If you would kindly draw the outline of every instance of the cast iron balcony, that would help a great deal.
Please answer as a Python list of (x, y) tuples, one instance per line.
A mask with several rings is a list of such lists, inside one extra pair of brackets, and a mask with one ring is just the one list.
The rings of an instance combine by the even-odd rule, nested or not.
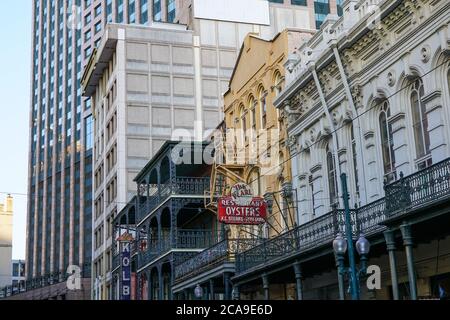
[(450, 158), (445, 160), (406, 177), (405, 178), (401, 172), (399, 180), (390, 184), (385, 187), (386, 205), (386, 212), (388, 217), (392, 217), (409, 213), (414, 210), (420, 209), (435, 203), (446, 201), (450, 198)]
[[(295, 254), (300, 250), (307, 251), (332, 242), (337, 233), (345, 233), (344, 218), (344, 210), (334, 210), (322, 216), (276, 237), (269, 239), (254, 247), (237, 255), (237, 273), (241, 273), (258, 265), (279, 259), (283, 259)], [(353, 233), (356, 237), (358, 230), (355, 211), (351, 211)]]
[(163, 237), (162, 239), (148, 242), (146, 249), (138, 253), (138, 264), (139, 268), (145, 265), (166, 253), (172, 250), (181, 249), (185, 250), (188, 249), (192, 249), (199, 250), (207, 248), (218, 242), (219, 237), (217, 232), (208, 230), (178, 230), (173, 238), (169, 236)]
[[(426, 207), (445, 202), (450, 200), (450, 158), (406, 177), (400, 174), (400, 180), (385, 186), (385, 197), (360, 208), (351, 211), (351, 221), (354, 237), (360, 233), (369, 236), (379, 234), (385, 230), (384, 221), (394, 217), (411, 214)], [(343, 210), (335, 210), (274, 238), (266, 241), (259, 245), (244, 252), (237, 254), (237, 273), (243, 273), (250, 269), (261, 265), (275, 262), (309, 250), (318, 248), (324, 245), (330, 245), (338, 233), (345, 234), (343, 214)]]
[(175, 267), (175, 281), (180, 282), (187, 278), (192, 277), (208, 270), (220, 264), (231, 262), (235, 262), (236, 253), (245, 251), (261, 242), (261, 239), (227, 239), (221, 241), (180, 264)]
[(203, 197), (205, 193), (210, 187), (210, 177), (176, 177), (174, 184), (168, 183), (159, 185), (158, 190), (155, 195), (147, 197), (144, 201), (139, 204), (138, 209), (138, 221), (142, 221), (150, 212), (172, 195), (177, 196), (189, 195)]

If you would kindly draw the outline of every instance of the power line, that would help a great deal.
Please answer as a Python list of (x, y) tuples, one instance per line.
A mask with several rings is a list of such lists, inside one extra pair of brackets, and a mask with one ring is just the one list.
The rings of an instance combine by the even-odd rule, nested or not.
[[(385, 101), (390, 99), (396, 95), (404, 90), (409, 88), (411, 84), (408, 84), (395, 92), (378, 103), (373, 105), (369, 108), (363, 112), (351, 119), (351, 124), (355, 120), (359, 118), (367, 113), (372, 110), (382, 105)], [(323, 141), (326, 137), (325, 136), (320, 138), (310, 145), (307, 149), (295, 152), (287, 159), (278, 164), (278, 166), (267, 169), (269, 172), (275, 169), (279, 169), (279, 166), (283, 165), (294, 158), (294, 157), (299, 155), (308, 150), (313, 146)], [(422, 79), (429, 74), (440, 67), (448, 63), (448, 60), (435, 67), (424, 74), (416, 77)], [(331, 131), (331, 135), (335, 134), (339, 130), (344, 128), (349, 124), (347, 123)], [(260, 175), (260, 177), (249, 182), (250, 184), (256, 181), (263, 176), (268, 176), (267, 172), (266, 174)], [(296, 176), (292, 176), (292, 178), (299, 177), (298, 173)], [(276, 144), (269, 146), (272, 147), (276, 146)], [(264, 151), (267, 152), (267, 149)]]
[[(325, 140), (327, 137), (323, 136), (314, 142), (306, 149), (299, 151), (293, 153), (286, 159), (278, 164), (278, 166), (267, 169), (266, 173), (258, 175), (260, 176), (252, 180), (247, 183), (250, 184), (258, 180), (262, 177), (269, 176), (269, 173), (290, 161), (295, 157), (305, 152), (315, 145)], [(395, 92), (378, 103), (374, 104), (370, 107), (365, 110), (361, 113), (352, 118), (350, 122), (353, 123), (357, 119), (361, 117), (369, 112), (374, 109), (382, 105), (385, 101), (390, 99), (404, 90), (410, 88), (410, 83)], [(444, 65), (448, 63), (448, 61), (445, 61), (422, 75), (416, 77), (422, 79), (429, 74)], [(2, 194), (20, 196), (28, 197), (30, 195), (26, 193), (14, 192), (0, 192)], [(347, 123), (331, 131), (331, 135), (346, 127), (349, 124)], [(110, 204), (114, 203), (117, 204), (127, 204), (130, 202), (109, 201), (111, 202), (105, 201), (105, 203)], [(277, 143), (272, 144), (265, 150), (258, 155), (260, 156), (271, 148), (274, 147), (278, 144)], [(332, 198), (315, 198), (315, 200), (329, 200)], [(296, 202), (304, 202), (309, 200), (300, 200)], [(291, 177), (294, 178), (298, 177), (300, 175), (296, 175)], [(96, 200), (91, 200), (94, 202)]]

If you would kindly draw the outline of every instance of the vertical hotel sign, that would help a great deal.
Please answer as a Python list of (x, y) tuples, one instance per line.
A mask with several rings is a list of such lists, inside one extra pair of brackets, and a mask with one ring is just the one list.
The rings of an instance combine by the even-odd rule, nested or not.
[(131, 300), (131, 244), (134, 239), (130, 234), (126, 233), (117, 239), (120, 245), (120, 261), (121, 265), (120, 284), (120, 300)]

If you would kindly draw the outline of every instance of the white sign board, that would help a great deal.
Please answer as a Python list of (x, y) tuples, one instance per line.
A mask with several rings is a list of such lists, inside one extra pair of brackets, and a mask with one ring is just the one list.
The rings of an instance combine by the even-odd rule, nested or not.
[(270, 21), (269, 4), (267, 0), (193, 0), (194, 16), (195, 18), (204, 19), (225, 21), (264, 25), (270, 25)]

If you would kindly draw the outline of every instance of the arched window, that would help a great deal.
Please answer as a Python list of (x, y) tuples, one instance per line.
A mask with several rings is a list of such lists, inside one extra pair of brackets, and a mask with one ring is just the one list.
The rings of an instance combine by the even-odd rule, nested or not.
[(334, 156), (328, 145), (327, 144), (326, 151), (327, 166), (328, 172), (328, 181), (329, 191), (330, 205), (332, 206), (336, 204), (337, 202), (337, 176), (335, 164), (334, 160)]
[(266, 95), (263, 87), (259, 90), (258, 97), (260, 107), (261, 117), (261, 128), (264, 129), (266, 128), (267, 124), (267, 112)]
[(390, 110), (389, 103), (387, 100), (382, 103), (381, 113), (380, 111), (379, 120), (380, 132), (382, 153), (383, 159), (384, 174), (386, 182), (389, 183), (396, 179), (395, 166), (394, 141), (393, 140), (392, 126), (388, 120), (391, 115)]
[(276, 97), (281, 93), (282, 89), (282, 77), (280, 72), (278, 71), (277, 70), (274, 76), (274, 80), (273, 83), (275, 95)]
[[(426, 156), (430, 153), (430, 140), (428, 130), (428, 123), (425, 104), (422, 101), (424, 93), (423, 83), (421, 79), (417, 79), (410, 87), (411, 92), (410, 99), (412, 111), (413, 128), (415, 141), (416, 155), (418, 159), (420, 159)], [(419, 164), (419, 167), (426, 167), (431, 165), (431, 161), (426, 160)]]
[(252, 190), (254, 196), (262, 196), (261, 191), (261, 179), (259, 171), (260, 170), (254, 169), (251, 173), (248, 179), (248, 183), (250, 186)]
[(352, 153), (353, 173), (354, 177), (355, 189), (357, 197), (358, 200), (359, 198), (359, 192), (360, 188), (359, 187), (359, 182), (357, 160), (357, 154), (356, 141), (354, 132), (354, 128), (353, 124), (350, 124), (351, 130), (351, 137)]
[(253, 129), (256, 133), (257, 125), (256, 127), (257, 120), (256, 109), (256, 105), (255, 100), (252, 95), (249, 100), (249, 106), (248, 108), (251, 112), (251, 121), (252, 131)]
[(245, 142), (246, 140), (246, 133), (247, 129), (246, 116), (245, 109), (243, 105), (241, 105), (239, 111), (240, 122), (241, 126), (242, 134), (242, 142)]
[[(274, 88), (275, 98), (279, 96), (282, 90), (282, 82), (283, 80), (280, 72), (278, 71), (277, 71), (274, 76)], [(278, 128), (280, 131), (283, 126), (282, 122), (282, 118), (280, 116), (280, 111), (278, 108), (277, 110)]]

